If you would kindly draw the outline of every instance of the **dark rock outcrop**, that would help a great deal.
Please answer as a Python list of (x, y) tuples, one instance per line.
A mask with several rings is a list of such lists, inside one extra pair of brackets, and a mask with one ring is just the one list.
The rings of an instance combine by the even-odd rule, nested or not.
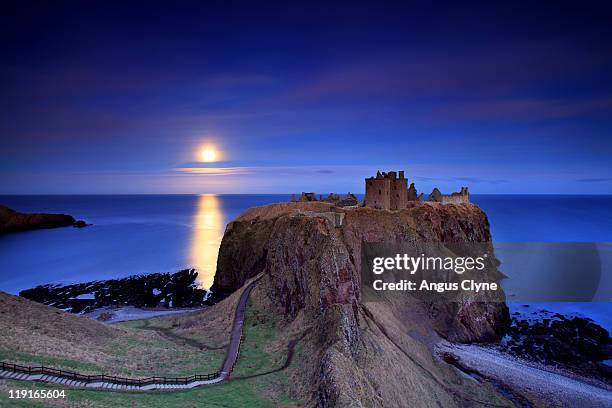
[[(443, 205), (435, 203), (414, 203), (404, 210), (386, 211), (363, 207), (343, 209), (324, 202), (306, 202), (269, 205), (250, 209), (228, 225), (220, 249), (213, 291), (231, 292), (238, 289), (250, 278), (264, 271), (260, 285), (262, 292), (287, 320), (310, 330), (303, 340), (305, 352), (309, 357), (301, 367), (304, 384), (313, 384), (310, 398), (315, 406), (381, 406), (383, 401), (396, 401), (399, 406), (435, 405), (454, 406), (458, 395), (462, 395), (471, 385), (462, 390), (449, 390), (445, 382), (464, 382), (434, 362), (428, 341), (440, 335), (454, 341), (486, 341), (498, 339), (508, 323), (508, 311), (504, 302), (482, 302), (466, 297), (455, 303), (435, 304), (389, 300), (385, 302), (364, 302), (360, 292), (362, 244), (381, 242), (478, 242), (492, 244), (488, 221), (484, 212), (474, 205)], [(413, 399), (418, 395), (432, 400), (426, 404)], [(406, 384), (428, 391), (421, 393), (406, 388)], [(494, 403), (497, 397), (488, 394), (483, 397)], [(337, 221), (339, 212), (342, 216), (340, 226)]]
[(28, 214), (20, 213), (5, 206), (0, 205), (0, 234), (6, 233), (39, 229), (53, 228), (71, 226), (81, 228), (88, 225), (83, 220), (76, 221), (72, 216), (63, 214), (46, 214), (42, 213)]
[(530, 319), (513, 316), (511, 325), (500, 346), (502, 350), (525, 359), (549, 365), (553, 364), (581, 375), (591, 376), (609, 382), (612, 378), (612, 368), (603, 362), (612, 359), (612, 340), (607, 330), (600, 326), (590, 319), (574, 316), (567, 316), (543, 310), (531, 313)]
[(204, 305), (207, 299), (207, 291), (197, 287), (196, 281), (197, 273), (194, 269), (186, 269), (173, 274), (167, 273), (160, 273), (130, 276), (126, 278), (67, 285), (42, 285), (19, 292), (20, 296), (31, 300), (75, 313), (88, 312), (101, 307), (118, 306), (153, 307), (161, 306), (170, 307), (196, 307)]

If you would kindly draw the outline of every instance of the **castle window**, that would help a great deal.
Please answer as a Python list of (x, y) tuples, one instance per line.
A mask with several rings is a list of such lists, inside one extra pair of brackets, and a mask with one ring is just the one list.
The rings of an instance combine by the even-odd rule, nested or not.
[(394, 186), (394, 189), (397, 190), (397, 186)]
[(379, 188), (379, 195), (383, 194), (382, 193), (382, 192)]
[(395, 196), (399, 198), (399, 194), (398, 194)]
[(372, 182), (370, 180), (369, 185), (372, 186)]

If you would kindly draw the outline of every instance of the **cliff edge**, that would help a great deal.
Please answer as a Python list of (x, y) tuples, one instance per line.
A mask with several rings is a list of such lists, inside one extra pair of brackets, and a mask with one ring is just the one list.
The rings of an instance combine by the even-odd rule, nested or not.
[(487, 215), (473, 204), (445, 205), (434, 203), (417, 203), (398, 211), (383, 211), (364, 207), (341, 209), (325, 202), (301, 202), (269, 205), (250, 209), (228, 225), (221, 244), (213, 291), (232, 292), (263, 271), (264, 277), (254, 294), (254, 301), (267, 305), (269, 312), (282, 317), (287, 332), (296, 333), (300, 341), (301, 352), (290, 373), (292, 392), (313, 406), (458, 406), (485, 404), (512, 405), (492, 388), (467, 379), (454, 368), (437, 359), (432, 352), (433, 345), (443, 339), (460, 342), (478, 342), (498, 339), (509, 318), (505, 302), (485, 302), (467, 297), (453, 303), (404, 302), (396, 298), (381, 302), (364, 302), (359, 293), (362, 243), (391, 242), (479, 242), (492, 245)]

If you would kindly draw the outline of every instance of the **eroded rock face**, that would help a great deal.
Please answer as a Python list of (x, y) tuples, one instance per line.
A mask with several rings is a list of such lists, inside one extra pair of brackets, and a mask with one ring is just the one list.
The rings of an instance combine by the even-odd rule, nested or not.
[[(396, 211), (384, 211), (368, 208), (338, 209), (324, 202), (277, 204), (250, 209), (227, 226), (220, 249), (213, 291), (232, 291), (241, 287), (247, 279), (263, 272), (267, 275), (260, 284), (289, 321), (298, 319), (313, 330), (306, 339), (313, 358), (310, 365), (304, 365), (304, 375), (313, 385), (313, 401), (322, 406), (394, 406), (387, 401), (397, 401), (397, 407), (415, 397), (413, 391), (404, 390), (401, 404), (397, 396), (385, 395), (396, 391), (371, 376), (379, 369), (377, 360), (405, 361), (405, 365), (417, 364), (415, 369), (398, 366), (392, 381), (416, 382), (425, 389), (437, 389), (432, 398), (453, 405), (457, 393), (449, 390), (438, 378), (449, 373), (434, 373), (442, 369), (433, 362), (425, 341), (412, 339), (407, 333), (418, 330), (420, 338), (442, 336), (455, 341), (486, 341), (498, 339), (508, 321), (508, 313), (505, 303), (472, 302), (468, 297), (454, 304), (368, 303), (361, 301), (360, 276), (362, 243), (404, 241), (437, 242), (491, 242), (488, 220), (484, 212), (474, 205), (443, 205), (435, 203), (415, 203), (407, 209)], [(426, 362), (414, 362), (410, 353), (417, 355)], [(425, 370), (427, 375), (415, 377), (415, 370)], [(378, 373), (382, 378), (392, 369)]]
[(0, 234), (13, 232), (47, 228), (53, 228), (69, 226), (74, 226), (80, 228), (88, 225), (83, 221), (76, 221), (72, 216), (63, 214), (28, 214), (20, 213), (4, 206), (0, 205)]

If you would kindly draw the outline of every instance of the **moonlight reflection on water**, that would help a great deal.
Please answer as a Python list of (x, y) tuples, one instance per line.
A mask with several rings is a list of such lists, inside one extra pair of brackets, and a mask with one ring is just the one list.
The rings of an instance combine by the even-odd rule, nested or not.
[(190, 254), (191, 262), (198, 272), (198, 284), (201, 288), (208, 289), (212, 285), (216, 269), (216, 263), (220, 245), (224, 230), (224, 219), (219, 198), (215, 195), (206, 194), (199, 196), (197, 208), (194, 218), (194, 226), (190, 249)]

